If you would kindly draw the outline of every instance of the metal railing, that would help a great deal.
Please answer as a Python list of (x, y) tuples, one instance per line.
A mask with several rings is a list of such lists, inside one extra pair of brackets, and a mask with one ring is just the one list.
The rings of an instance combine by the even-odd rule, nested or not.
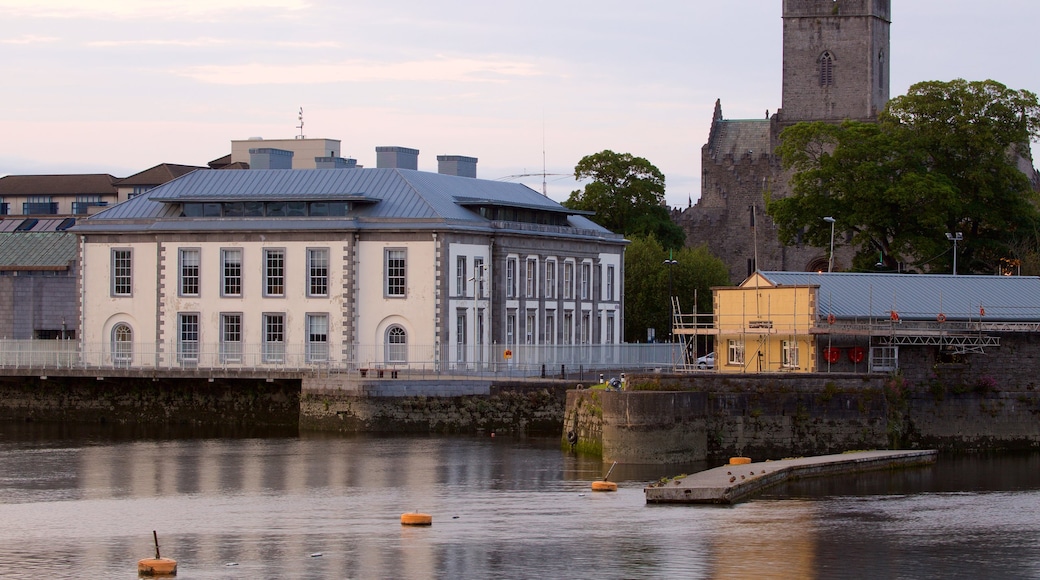
[(375, 377), (380, 369), (414, 376), (465, 375), (518, 376), (575, 376), (579, 373), (612, 370), (670, 370), (682, 357), (680, 343), (597, 345), (483, 345), (350, 345), (340, 348), (325, 344), (299, 345), (272, 344), (150, 343), (93, 344), (70, 340), (4, 340), (0, 341), (0, 369), (25, 369), (34, 373), (51, 369), (118, 369), (130, 371), (177, 370), (210, 370), (227, 372), (264, 370), (302, 373), (371, 372)]

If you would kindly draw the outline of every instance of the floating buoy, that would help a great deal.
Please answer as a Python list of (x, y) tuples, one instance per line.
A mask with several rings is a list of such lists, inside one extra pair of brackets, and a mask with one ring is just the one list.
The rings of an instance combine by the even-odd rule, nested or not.
[(615, 482), (607, 481), (593, 481), (591, 485), (592, 491), (617, 491), (617, 485)]
[(142, 559), (138, 561), (138, 574), (145, 576), (175, 576), (177, 573), (177, 564), (176, 560), (161, 557), (157, 537), (157, 533), (153, 529), (153, 538), (155, 546), (155, 557)]
[(422, 526), (427, 526), (432, 525), (432, 516), (428, 514), (415, 512), (411, 513), (405, 513), (401, 515), (401, 525)]
[(747, 464), (751, 463), (751, 458), (747, 457), (731, 457), (729, 461), (729, 465), (740, 465)]
[(138, 561), (138, 574), (146, 576), (175, 576), (177, 573), (177, 564), (175, 560), (168, 558), (146, 558)]

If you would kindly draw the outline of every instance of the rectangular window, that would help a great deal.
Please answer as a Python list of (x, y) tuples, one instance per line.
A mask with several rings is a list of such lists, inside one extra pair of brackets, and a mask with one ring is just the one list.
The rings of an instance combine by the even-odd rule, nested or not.
[(507, 298), (516, 298), (516, 279), (518, 263), (516, 258), (508, 258), (506, 266), (506, 292)]
[(467, 320), (465, 310), (459, 310), (457, 314), (456, 341), (456, 360), (460, 362), (466, 362), (466, 356)]
[(574, 267), (574, 263), (570, 262), (566, 262), (564, 266), (563, 285), (564, 285), (563, 292), (563, 298), (568, 300), (573, 298)]
[(264, 363), (283, 363), (285, 360), (285, 321), (284, 314), (263, 314), (264, 333), (262, 346), (263, 350), (262, 358)]
[(329, 286), (329, 250), (326, 248), (313, 248), (307, 250), (308, 287), (308, 296), (316, 297), (321, 296), (328, 296)]
[(798, 368), (798, 350), (797, 341), (791, 340), (782, 340), (781, 359), (781, 363), (784, 368)]
[(221, 348), (220, 355), (223, 363), (238, 363), (242, 361), (242, 315), (239, 313), (221, 314)]
[(606, 300), (610, 301), (614, 301), (614, 284), (615, 268), (612, 264), (607, 266), (606, 283)]
[(222, 273), (222, 296), (242, 296), (242, 274), (243, 270), (242, 249), (221, 249)]
[(467, 293), (467, 256), (457, 256), (456, 273), (456, 281), (457, 289), (456, 296), (466, 297)]
[(507, 313), (506, 336), (506, 346), (507, 348), (515, 345), (516, 333), (517, 316), (515, 311), (511, 310)]
[(586, 300), (591, 298), (591, 264), (587, 263), (583, 263), (581, 266), (581, 299)]
[(525, 287), (525, 296), (528, 298), (534, 298), (536, 295), (536, 288), (537, 284), (536, 277), (537, 261), (534, 259), (528, 259), (526, 262)]
[(484, 267), (484, 262), (482, 257), (474, 257), (474, 273), (476, 297), (485, 297), (485, 277), (486, 273)]
[(606, 327), (605, 344), (615, 344), (615, 318), (613, 312), (608, 312), (606, 319)]
[(200, 257), (200, 249), (180, 249), (179, 293), (182, 296), (199, 296)]
[(545, 322), (545, 333), (544, 344), (554, 344), (555, 340), (555, 315), (553, 310), (546, 313)]
[(573, 317), (573, 312), (569, 310), (565, 311), (563, 323), (563, 344), (570, 345), (573, 341), (573, 326), (574, 322)]
[(327, 314), (308, 314), (306, 318), (307, 330), (307, 353), (306, 351), (307, 362), (324, 362), (329, 360), (328, 340), (329, 322)]
[(730, 339), (728, 342), (728, 349), (727, 364), (734, 365), (744, 365), (744, 355), (745, 349), (743, 341)]
[(263, 254), (265, 267), (264, 272), (264, 296), (284, 296), (285, 290), (285, 249), (265, 249)]
[(532, 311), (526, 315), (525, 336), (525, 344), (535, 344), (536, 326), (536, 318), (535, 313)]
[(592, 332), (591, 315), (588, 311), (582, 314), (581, 323), (581, 344), (591, 344), (591, 330)]
[(112, 254), (112, 294), (116, 296), (132, 296), (132, 250), (128, 249), (113, 249)]
[(547, 299), (556, 299), (556, 262), (551, 260), (546, 262), (545, 281), (545, 295)]
[(199, 356), (199, 342), (200, 338), (199, 317), (198, 313), (182, 313), (178, 315), (178, 361), (182, 363), (197, 363)]
[(406, 293), (406, 254), (404, 249), (387, 249), (385, 252), (385, 276), (386, 282), (385, 291), (385, 295), (389, 297), (405, 297)]

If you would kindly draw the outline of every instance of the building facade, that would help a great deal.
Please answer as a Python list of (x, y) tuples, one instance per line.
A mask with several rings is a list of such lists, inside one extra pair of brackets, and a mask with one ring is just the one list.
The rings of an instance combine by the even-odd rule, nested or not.
[(84, 220), (73, 230), (81, 236), (82, 342), (86, 363), (140, 367), (325, 367), (355, 369), (396, 369), (437, 372), (568, 362), (590, 354), (610, 356), (610, 346), (621, 344), (624, 238), (522, 185), (394, 168), (349, 169), (196, 171)]

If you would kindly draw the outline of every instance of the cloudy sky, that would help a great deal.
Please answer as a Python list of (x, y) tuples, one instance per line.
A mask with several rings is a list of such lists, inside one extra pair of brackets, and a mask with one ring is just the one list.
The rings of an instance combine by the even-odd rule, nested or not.
[[(573, 168), (581, 157), (607, 148), (647, 158), (666, 174), (668, 203), (684, 207), (699, 196), (700, 149), (706, 140), (714, 103), (720, 97), (725, 118), (762, 118), (779, 107), (781, 90), (781, 0), (595, 0), (501, 2), (453, 0), (0, 0), (0, 174), (92, 172), (124, 177), (162, 162), (198, 165), (230, 153), (230, 140), (253, 137), (286, 138), (299, 134), (297, 114), (302, 106), (306, 137), (341, 139), (343, 154), (374, 168), (376, 145), (400, 145), (420, 149), (419, 170), (436, 171), (436, 154), (478, 156), (478, 178), (518, 180), (540, 190), (545, 172), (550, 197), (562, 201), (574, 189)], [(1033, 0), (893, 0), (891, 63), (893, 97), (920, 80), (995, 79), (1015, 88), (1040, 92), (1035, 60), (1035, 26), (1040, 20), (1040, 2)]]

